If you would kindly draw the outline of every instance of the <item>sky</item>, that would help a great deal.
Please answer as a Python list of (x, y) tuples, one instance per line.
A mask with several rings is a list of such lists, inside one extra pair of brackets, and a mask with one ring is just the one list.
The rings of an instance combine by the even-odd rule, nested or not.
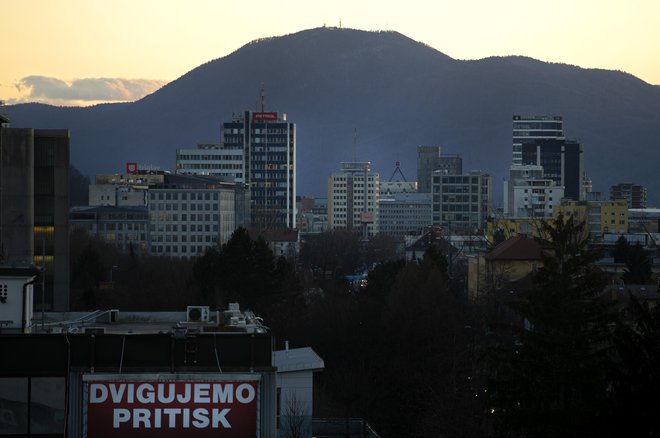
[(0, 0), (0, 99), (8, 104), (33, 101), (62, 105), (87, 105), (103, 102), (130, 101), (139, 99), (201, 64), (227, 55), (254, 39), (288, 34), (325, 25), (370, 30), (393, 30), (426, 44), (456, 59), (479, 59), (491, 56), (523, 55), (545, 61), (566, 63), (588, 68), (599, 68), (626, 71), (649, 83), (660, 86), (660, 0), (560, 0), (548, 1), (526, 0), (409, 0), (405, 1), (339, 0), (330, 1), (300, 0), (275, 1), (177, 0)]

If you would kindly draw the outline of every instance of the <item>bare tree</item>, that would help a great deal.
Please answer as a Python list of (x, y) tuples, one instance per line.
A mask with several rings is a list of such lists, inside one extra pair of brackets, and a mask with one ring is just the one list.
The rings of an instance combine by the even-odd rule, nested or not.
[(295, 390), (289, 390), (283, 406), (284, 410), (283, 415), (286, 421), (282, 424), (284, 433), (287, 438), (306, 438), (311, 436), (311, 425), (309, 421), (307, 421), (307, 410), (304, 402), (298, 398), (298, 396)]

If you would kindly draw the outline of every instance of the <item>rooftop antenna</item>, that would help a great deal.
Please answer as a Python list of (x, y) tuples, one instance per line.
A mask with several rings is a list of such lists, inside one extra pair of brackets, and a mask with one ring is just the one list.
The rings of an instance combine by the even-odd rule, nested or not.
[(395, 163), (395, 169), (389, 180), (389, 182), (392, 182), (396, 174), (399, 173), (403, 179), (404, 182), (407, 182), (407, 180), (400, 168), (400, 162), (398, 159)]
[(339, 27), (341, 30), (342, 26), (342, 21), (340, 17), (339, 23)]
[(354, 128), (353, 150), (353, 162), (357, 162), (357, 128)]
[(261, 85), (260, 100), (261, 108), (261, 112), (264, 112), (265, 110), (265, 91), (264, 84), (263, 81)]

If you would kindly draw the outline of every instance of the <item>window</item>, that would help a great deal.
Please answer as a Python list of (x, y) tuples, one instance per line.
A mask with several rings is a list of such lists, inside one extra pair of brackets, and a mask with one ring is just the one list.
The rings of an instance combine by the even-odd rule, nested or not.
[(3, 410), (2, 422), (0, 420), (0, 435), (17, 434), (28, 434), (28, 425), (30, 434), (43, 434), (64, 431), (65, 419), (65, 387), (66, 383), (64, 377), (22, 377), (18, 378), (0, 378), (0, 398), (7, 402), (13, 402), (14, 408)]

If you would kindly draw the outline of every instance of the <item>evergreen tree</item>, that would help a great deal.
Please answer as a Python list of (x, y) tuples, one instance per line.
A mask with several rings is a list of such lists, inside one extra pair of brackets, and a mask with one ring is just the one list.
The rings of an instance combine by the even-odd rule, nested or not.
[(585, 223), (576, 224), (570, 217), (567, 221), (560, 215), (553, 224), (544, 223), (541, 230), (551, 238), (549, 253), (543, 257), (543, 266), (536, 274), (533, 287), (524, 293), (513, 306), (521, 320), (521, 325), (513, 342), (494, 351), (492, 364), (495, 371), (491, 384), (491, 400), (495, 422), (498, 430), (530, 437), (563, 436), (599, 436), (596, 432), (603, 423), (600, 417), (606, 408), (608, 383), (605, 374), (608, 364), (608, 324), (613, 321), (613, 316), (602, 302), (594, 298), (601, 292), (605, 282), (601, 273), (591, 265), (599, 256), (588, 249), (584, 231)]
[(618, 239), (612, 251), (612, 255), (615, 263), (624, 263), (627, 261), (630, 250), (630, 245), (625, 236), (621, 235)]
[(652, 280), (652, 274), (651, 263), (641, 244), (638, 242), (630, 248), (625, 261), (626, 265), (622, 278), (625, 284), (650, 284)]
[(660, 398), (658, 394), (660, 387), (660, 307), (651, 307), (646, 303), (641, 303), (631, 296), (627, 312), (628, 319), (618, 326), (614, 337), (618, 360), (612, 376), (613, 388), (616, 404), (612, 417), (615, 419), (613, 428), (615, 436), (627, 436), (644, 437), (660, 436), (660, 423), (657, 418), (660, 407)]

